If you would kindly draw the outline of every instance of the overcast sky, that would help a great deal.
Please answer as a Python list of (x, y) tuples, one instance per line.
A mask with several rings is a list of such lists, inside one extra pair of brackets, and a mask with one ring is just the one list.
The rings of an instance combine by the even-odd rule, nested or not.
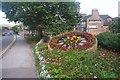
[[(81, 7), (80, 12), (82, 13), (86, 13), (87, 15), (91, 14), (92, 9), (97, 8), (95, 9), (99, 9), (98, 10), (101, 16), (102, 15), (106, 15), (106, 14), (112, 17), (117, 17), (118, 15), (118, 3), (120, 0), (76, 0), (79, 1), (81, 3), (80, 6)], [(9, 22), (4, 18), (2, 18), (6, 16), (5, 15), (4, 13), (0, 11), (0, 24), (6, 24)], [(15, 24), (13, 22), (9, 24)]]
[(3, 17), (7, 17), (6, 16), (0, 9), (0, 24), (6, 24), (15, 25), (15, 23), (13, 22), (8, 22), (6, 18)]
[(80, 12), (88, 14), (88, 15), (91, 14), (91, 10), (95, 8), (97, 8), (100, 14), (102, 15), (106, 14), (112, 17), (117, 17), (118, 15), (118, 3), (120, 0), (76, 0), (78, 1), (82, 4), (80, 5), (81, 9)]

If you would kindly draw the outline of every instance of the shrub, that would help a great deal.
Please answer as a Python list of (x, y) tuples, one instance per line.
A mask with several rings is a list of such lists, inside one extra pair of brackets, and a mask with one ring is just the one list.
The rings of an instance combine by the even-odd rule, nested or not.
[(43, 39), (45, 43), (49, 42), (50, 39), (46, 33), (44, 36), (43, 34)]
[(39, 40), (38, 35), (34, 35), (33, 37), (32, 35), (32, 40), (36, 42), (40, 41)]
[(30, 35), (28, 35), (25, 37), (27, 42), (29, 43), (33, 41), (34, 42), (38, 42), (39, 40), (38, 35), (35, 35), (33, 36), (29, 34)]
[(106, 49), (116, 51), (118, 51), (116, 52), (120, 51), (119, 39), (120, 35), (114, 34), (109, 32), (106, 32), (102, 33), (98, 35), (97, 36), (99, 46)]

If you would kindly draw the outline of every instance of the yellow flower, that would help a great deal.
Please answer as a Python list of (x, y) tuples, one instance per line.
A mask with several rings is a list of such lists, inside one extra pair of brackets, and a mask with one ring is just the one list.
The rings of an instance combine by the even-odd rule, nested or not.
[(76, 41), (77, 44), (78, 40), (78, 38)]
[(80, 36), (76, 38), (80, 39), (78, 40), (80, 40), (81, 37)]
[(73, 38), (76, 38), (76, 36), (73, 36)]
[(67, 40), (68, 39), (64, 39), (65, 43)]
[(74, 42), (69, 42), (72, 44)]
[(70, 39), (70, 37), (67, 37), (67, 39)]

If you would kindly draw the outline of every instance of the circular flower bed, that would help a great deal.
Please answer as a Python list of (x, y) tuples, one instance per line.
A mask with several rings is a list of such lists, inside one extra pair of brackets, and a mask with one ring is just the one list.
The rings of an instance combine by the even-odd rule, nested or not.
[(51, 49), (55, 48), (64, 50), (64, 51), (73, 49), (74, 50), (78, 49), (79, 50), (84, 50), (88, 49), (88, 48), (93, 46), (96, 42), (96, 38), (91, 34), (84, 32), (80, 33), (82, 32), (66, 32), (68, 33), (64, 33), (52, 38), (48, 46), (49, 46), (50, 50)]

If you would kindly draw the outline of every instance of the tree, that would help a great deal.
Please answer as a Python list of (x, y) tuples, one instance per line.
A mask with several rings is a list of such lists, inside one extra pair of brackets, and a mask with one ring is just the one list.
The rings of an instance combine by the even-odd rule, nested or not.
[(39, 35), (39, 39), (43, 38), (42, 37), (42, 32), (43, 30), (48, 31), (54, 32), (53, 31), (56, 33), (64, 32), (68, 30), (70, 30), (76, 25), (80, 22), (81, 16), (79, 12), (80, 8), (80, 3), (76, 2), (38, 2), (40, 3), (36, 2), (24, 2), (26, 3), (22, 2), (23, 3), (15, 2), (3, 2), (2, 5), (2, 11), (5, 12), (6, 16), (9, 20), (10, 21), (21, 22), (25, 25), (29, 26), (32, 29), (36, 29), (38, 31)]
[(22, 31), (22, 26), (20, 25), (15, 25), (10, 29), (13, 31), (15, 32), (13, 33), (18, 33), (21, 29)]
[(120, 25), (119, 21), (120, 23), (120, 18), (118, 18), (109, 23), (110, 28), (109, 26), (109, 28), (111, 32), (116, 33), (120, 33)]

